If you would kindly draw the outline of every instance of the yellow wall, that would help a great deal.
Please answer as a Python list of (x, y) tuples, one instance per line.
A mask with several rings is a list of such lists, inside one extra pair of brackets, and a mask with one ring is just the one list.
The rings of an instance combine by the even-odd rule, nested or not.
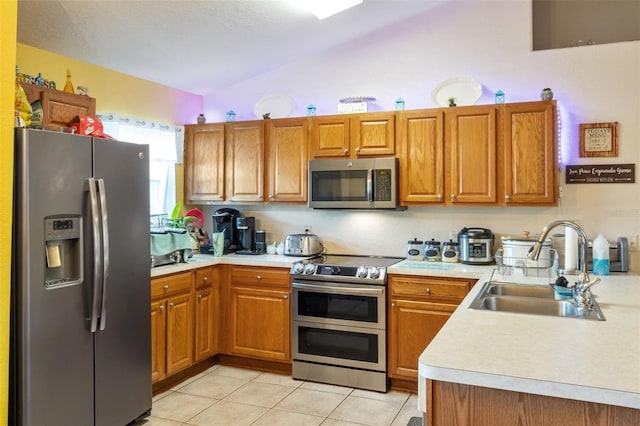
[(0, 219), (0, 251), (0, 424), (6, 424), (8, 413), (9, 312), (10, 288), (11, 240), (12, 209), (13, 143), (15, 76), (16, 35), (17, 15), (17, 0), (1, 0), (0, 5), (0, 122)]
[(89, 96), (96, 98), (97, 112), (115, 112), (140, 118), (176, 124), (195, 123), (197, 115), (203, 111), (203, 97), (175, 89), (101, 67), (22, 44), (17, 44), (16, 63), (21, 73), (37, 76), (40, 72), (44, 78), (55, 81), (57, 89), (62, 90), (66, 81), (66, 69), (70, 70), (74, 89), (80, 85), (89, 87)]

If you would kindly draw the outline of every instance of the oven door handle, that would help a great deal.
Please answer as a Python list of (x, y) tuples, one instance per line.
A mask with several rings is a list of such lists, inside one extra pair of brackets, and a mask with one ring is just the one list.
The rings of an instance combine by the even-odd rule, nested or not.
[(292, 282), (292, 288), (312, 290), (324, 293), (333, 293), (354, 294), (382, 295), (384, 292), (383, 288), (375, 287), (370, 288), (354, 287), (340, 287), (324, 285), (316, 285), (296, 282)]

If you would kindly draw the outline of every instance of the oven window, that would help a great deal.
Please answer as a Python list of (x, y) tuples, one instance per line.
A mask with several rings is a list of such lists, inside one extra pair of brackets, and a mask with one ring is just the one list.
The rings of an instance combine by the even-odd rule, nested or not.
[(367, 180), (368, 170), (348, 170), (346, 171), (322, 171), (312, 172), (312, 199), (315, 201), (368, 201), (367, 192)]
[(304, 354), (359, 361), (374, 363), (378, 363), (378, 334), (373, 334), (333, 330), (299, 326), (298, 331), (299, 353)]
[(298, 315), (303, 316), (356, 321), (374, 323), (378, 323), (378, 298), (374, 296), (348, 295), (310, 292), (301, 290), (297, 292), (298, 302)]

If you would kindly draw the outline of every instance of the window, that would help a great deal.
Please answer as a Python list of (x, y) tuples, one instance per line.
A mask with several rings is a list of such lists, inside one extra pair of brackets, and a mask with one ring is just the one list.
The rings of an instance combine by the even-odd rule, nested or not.
[(150, 215), (170, 214), (176, 203), (175, 166), (178, 158), (177, 151), (183, 145), (184, 132), (182, 127), (129, 117), (120, 116), (113, 113), (102, 113), (97, 115), (103, 123), (105, 133), (121, 141), (149, 144), (150, 178)]

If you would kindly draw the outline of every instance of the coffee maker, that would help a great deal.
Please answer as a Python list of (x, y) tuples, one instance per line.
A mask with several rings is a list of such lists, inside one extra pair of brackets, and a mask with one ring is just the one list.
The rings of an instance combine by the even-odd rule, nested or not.
[(230, 208), (222, 208), (215, 211), (212, 216), (214, 232), (223, 233), (224, 237), (224, 245), (223, 254), (235, 252), (240, 249), (240, 240), (237, 225), (237, 220), (241, 215), (238, 210)]
[(239, 239), (239, 250), (236, 252), (239, 254), (254, 254), (254, 249), (255, 217), (236, 217), (236, 227), (238, 231)]

